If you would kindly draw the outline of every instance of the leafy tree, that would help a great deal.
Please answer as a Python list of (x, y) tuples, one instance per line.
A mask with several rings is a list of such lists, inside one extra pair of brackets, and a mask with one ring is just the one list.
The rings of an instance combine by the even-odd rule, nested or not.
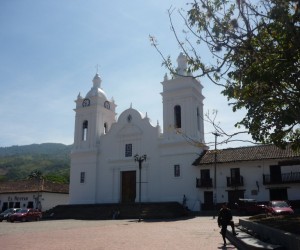
[[(255, 141), (263, 143), (273, 143), (278, 146), (284, 147), (291, 142), (293, 149), (300, 148), (300, 22), (300, 0), (262, 0), (258, 1), (242, 0), (197, 0), (187, 6), (191, 7), (185, 14), (183, 10), (179, 11), (188, 30), (184, 32), (185, 38), (181, 39), (172, 22), (173, 10), (168, 10), (172, 29), (176, 39), (188, 59), (189, 66), (188, 71), (197, 73), (196, 77), (206, 76), (216, 84), (223, 86), (222, 92), (229, 100), (233, 110), (246, 109), (247, 113), (243, 119), (234, 125), (238, 127), (245, 127)], [(173, 69), (170, 57), (163, 56), (154, 37), (150, 37), (152, 44), (163, 57), (165, 64), (175, 75), (177, 71)], [(200, 56), (206, 46), (213, 57), (207, 58)]]
[(61, 170), (61, 171), (53, 173), (50, 173), (45, 175), (45, 179), (47, 179), (47, 180), (55, 183), (59, 183), (68, 184), (69, 182), (69, 170)]
[(37, 170), (35, 170), (31, 172), (28, 177), (30, 179), (34, 179), (38, 181), (42, 180), (43, 179), (43, 175), (42, 175), (41, 171)]

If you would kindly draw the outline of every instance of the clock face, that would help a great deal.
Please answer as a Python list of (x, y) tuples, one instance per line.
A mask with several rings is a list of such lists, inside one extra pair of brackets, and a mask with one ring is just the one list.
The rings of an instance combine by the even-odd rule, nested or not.
[(90, 106), (90, 100), (88, 99), (84, 99), (82, 103), (82, 106), (85, 107)]
[(104, 102), (104, 106), (106, 109), (110, 109), (110, 103), (107, 101)]

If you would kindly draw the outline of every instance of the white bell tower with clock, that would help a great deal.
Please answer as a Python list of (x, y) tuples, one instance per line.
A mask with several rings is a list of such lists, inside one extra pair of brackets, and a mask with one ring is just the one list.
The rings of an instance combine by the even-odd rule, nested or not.
[(112, 125), (116, 120), (115, 118), (116, 116), (115, 110), (116, 106), (113, 100), (109, 101), (105, 93), (101, 87), (101, 79), (97, 73), (93, 79), (93, 86), (84, 98), (79, 94), (76, 101), (76, 107), (75, 111), (76, 113), (75, 124), (74, 147), (74, 151), (82, 149), (86, 150), (95, 148), (99, 144), (100, 140), (100, 136), (107, 133)]
[(101, 143), (101, 137), (105, 135), (111, 129), (112, 124), (116, 122), (116, 114), (115, 112), (116, 106), (113, 100), (108, 100), (106, 95), (101, 86), (101, 79), (97, 73), (93, 79), (93, 85), (84, 98), (79, 94), (75, 101), (76, 105), (75, 112), (75, 123), (74, 142), (73, 149), (71, 153), (70, 187), (70, 203), (74, 202), (72, 197), (80, 196), (82, 199), (80, 203), (96, 203), (97, 175), (99, 172), (100, 161), (99, 159)]

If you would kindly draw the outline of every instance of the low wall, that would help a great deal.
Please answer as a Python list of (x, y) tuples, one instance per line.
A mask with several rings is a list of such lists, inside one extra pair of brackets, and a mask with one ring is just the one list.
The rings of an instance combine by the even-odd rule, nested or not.
[(266, 241), (267, 241), (273, 244), (277, 244), (283, 246), (288, 250), (291, 250), (300, 249), (300, 237), (297, 235), (287, 232), (269, 227), (258, 223), (243, 219), (239, 219), (239, 224), (240, 226), (248, 229), (254, 232), (258, 235), (260, 236), (261, 240)]

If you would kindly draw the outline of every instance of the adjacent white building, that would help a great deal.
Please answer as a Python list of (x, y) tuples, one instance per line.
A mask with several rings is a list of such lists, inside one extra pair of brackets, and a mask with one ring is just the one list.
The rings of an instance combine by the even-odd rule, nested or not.
[[(180, 54), (177, 60), (178, 64), (178, 74), (169, 79), (166, 75), (162, 83), (163, 121), (163, 134), (159, 124), (153, 126), (148, 117), (132, 107), (123, 111), (116, 120), (116, 104), (114, 100), (108, 98), (101, 86), (101, 78), (96, 73), (90, 91), (83, 97), (79, 94), (76, 100), (75, 117), (74, 147), (71, 154), (70, 187), (70, 204), (88, 204), (134, 202), (158, 202), (175, 201), (182, 202), (184, 195), (187, 199), (187, 206), (192, 210), (198, 211), (212, 208), (212, 204), (227, 201), (232, 203), (239, 198), (254, 198), (261, 201), (266, 201), (272, 198), (283, 198), (295, 200), (300, 200), (300, 163), (299, 159), (300, 154), (292, 155), (286, 153), (279, 155), (273, 150), (274, 155), (268, 157), (268, 149), (261, 150), (263, 157), (246, 146), (244, 150), (232, 149), (218, 152), (218, 157), (226, 155), (226, 160), (217, 158), (216, 165), (214, 159), (214, 151), (208, 151), (204, 138), (203, 103), (202, 86), (200, 82), (187, 73), (187, 62), (184, 55)], [(268, 180), (276, 175), (280, 175), (291, 172), (294, 179), (288, 183), (269, 183)], [(146, 161), (143, 161), (139, 170), (139, 163), (135, 161), (135, 155), (142, 156), (146, 155)], [(216, 187), (212, 184), (216, 174)], [(243, 154), (243, 159), (239, 158)]]
[(69, 204), (69, 185), (67, 184), (54, 183), (43, 179), (38, 182), (35, 180), (25, 180), (13, 181), (1, 182), (0, 189), (0, 211), (4, 211), (8, 208), (37, 208), (44, 212), (58, 205), (64, 205)]
[[(288, 200), (296, 208), (300, 208), (300, 152), (293, 151), (289, 146), (284, 150), (278, 148), (273, 145), (263, 145), (257, 146), (223, 149), (215, 151), (213, 150), (204, 151), (202, 155), (195, 160), (194, 165), (199, 166), (200, 170), (200, 175), (197, 179), (197, 186), (201, 195), (202, 210), (208, 210), (213, 208), (214, 202), (221, 203), (228, 202), (232, 205), (240, 198), (254, 199), (258, 201), (265, 202), (271, 200)], [(216, 188), (214, 188), (214, 174), (216, 168)], [(216, 202), (214, 200), (216, 193)]]

